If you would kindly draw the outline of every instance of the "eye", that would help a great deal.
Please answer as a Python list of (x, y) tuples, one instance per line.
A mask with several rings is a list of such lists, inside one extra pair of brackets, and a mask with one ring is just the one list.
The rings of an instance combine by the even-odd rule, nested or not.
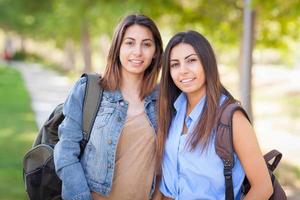
[(186, 61), (189, 63), (191, 63), (197, 61), (197, 59), (195, 58), (191, 58)]
[(152, 43), (150, 42), (145, 42), (142, 44), (146, 47), (151, 47), (152, 45)]
[(135, 43), (134, 42), (130, 40), (127, 40), (123, 43), (126, 45), (131, 46)]
[(171, 68), (175, 68), (179, 67), (179, 63), (171, 63), (170, 66)]

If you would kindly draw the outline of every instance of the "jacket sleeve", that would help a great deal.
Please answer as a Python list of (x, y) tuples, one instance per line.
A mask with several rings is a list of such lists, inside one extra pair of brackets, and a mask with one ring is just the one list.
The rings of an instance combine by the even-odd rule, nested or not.
[(86, 78), (82, 78), (77, 81), (75, 85), (72, 89), (64, 104), (63, 112), (65, 116), (65, 118), (61, 124), (60, 124), (58, 132), (59, 136), (59, 140), (54, 149), (54, 161), (57, 174), (62, 181), (62, 198), (65, 199), (79, 200), (82, 199), (86, 200), (88, 199), (92, 199), (91, 193), (87, 183), (83, 169), (78, 157), (80, 153), (80, 142), (83, 138), (82, 123), (82, 111), (86, 82)]

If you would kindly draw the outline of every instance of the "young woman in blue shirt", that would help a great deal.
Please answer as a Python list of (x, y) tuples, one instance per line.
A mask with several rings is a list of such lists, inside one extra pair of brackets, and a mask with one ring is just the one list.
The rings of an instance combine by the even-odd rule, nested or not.
[(97, 200), (110, 199), (149, 199), (154, 190), (155, 178), (155, 144), (157, 126), (156, 121), (156, 101), (157, 97), (156, 84), (161, 65), (162, 43), (160, 34), (154, 22), (147, 16), (138, 14), (125, 16), (116, 29), (108, 55), (106, 68), (100, 83), (104, 90), (99, 110), (88, 142), (80, 160), (78, 159), (80, 152), (80, 142), (83, 136), (82, 131), (82, 104), (85, 91), (86, 79), (82, 78), (76, 83), (64, 104), (64, 111), (65, 119), (59, 127), (59, 142), (55, 145), (54, 160), (57, 173), (62, 181), (62, 199), (86, 200), (91, 199)]
[[(180, 200), (213, 199), (225, 199), (225, 184), (223, 172), (223, 163), (215, 151), (215, 138), (214, 125), (217, 119), (217, 109), (226, 101), (234, 102), (235, 100), (220, 82), (215, 55), (211, 46), (205, 37), (194, 31), (188, 31), (179, 33), (172, 37), (167, 46), (164, 54), (158, 111), (158, 159), (161, 163), (161, 175), (160, 191), (163, 198)], [(272, 193), (272, 187), (271, 180), (252, 126), (241, 111), (236, 111), (233, 116), (233, 125), (234, 165), (232, 172), (234, 195), (235, 199), (241, 199), (241, 186), (246, 174), (252, 188), (243, 199), (268, 199)]]

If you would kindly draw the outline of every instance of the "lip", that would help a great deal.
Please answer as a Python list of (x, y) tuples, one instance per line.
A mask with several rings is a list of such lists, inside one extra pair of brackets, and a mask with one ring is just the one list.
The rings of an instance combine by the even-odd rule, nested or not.
[(136, 65), (139, 65), (143, 63), (145, 61), (138, 59), (129, 59), (130, 62)]
[(184, 78), (186, 79), (182, 79), (181, 78), (180, 83), (184, 84), (188, 84), (194, 80), (196, 79), (194, 78)]

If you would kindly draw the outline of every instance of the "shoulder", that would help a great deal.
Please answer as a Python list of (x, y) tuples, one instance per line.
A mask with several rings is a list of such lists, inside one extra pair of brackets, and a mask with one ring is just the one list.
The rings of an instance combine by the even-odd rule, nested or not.
[(78, 88), (83, 89), (81, 88), (85, 89), (87, 82), (87, 78), (86, 77), (82, 77), (76, 82), (75, 87), (77, 85)]
[(154, 89), (146, 98), (150, 98), (152, 100), (157, 100), (158, 99), (159, 91), (159, 85), (157, 84)]
[(239, 110), (238, 110), (234, 112), (232, 119), (232, 123), (233, 137), (234, 141), (238, 141), (240, 142), (244, 141), (243, 143), (250, 139), (250, 138), (255, 137), (255, 133), (253, 128), (251, 124), (243, 112)]
[(250, 124), (249, 120), (247, 118), (244, 113), (240, 110), (236, 110), (233, 114), (232, 121), (233, 119), (233, 123), (239, 123), (237, 124), (241, 123), (246, 124), (244, 123), (249, 124)]
[(78, 104), (81, 106), (82, 103), (84, 98), (85, 92), (85, 90), (87, 79), (86, 77), (81, 77), (81, 78), (77, 80), (69, 93), (69, 94), (64, 104), (64, 110), (68, 109), (66, 108), (71, 108), (73, 109), (78, 106), (74, 106)]
[(84, 95), (87, 81), (87, 78), (86, 77), (82, 77), (76, 81), (73, 87), (70, 92), (69, 96), (74, 96), (79, 97)]

